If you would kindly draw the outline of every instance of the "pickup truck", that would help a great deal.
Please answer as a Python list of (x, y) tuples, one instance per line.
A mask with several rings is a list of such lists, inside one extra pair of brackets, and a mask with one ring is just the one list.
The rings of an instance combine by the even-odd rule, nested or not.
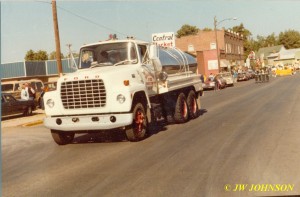
[(11, 94), (7, 93), (2, 93), (1, 98), (2, 102), (1, 106), (2, 118), (10, 116), (23, 114), (25, 116), (30, 116), (35, 109), (34, 101), (33, 100), (29, 100), (15, 99)]

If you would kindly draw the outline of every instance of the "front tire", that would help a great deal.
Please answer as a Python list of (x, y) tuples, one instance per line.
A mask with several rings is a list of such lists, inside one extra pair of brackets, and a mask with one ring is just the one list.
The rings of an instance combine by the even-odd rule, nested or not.
[(75, 134), (76, 133), (70, 132), (65, 132), (53, 130), (51, 130), (51, 133), (54, 140), (58, 145), (65, 145), (71, 143), (73, 141)]
[(143, 104), (139, 103), (138, 103), (134, 106), (133, 111), (133, 121), (131, 125), (126, 127), (126, 135), (128, 140), (131, 141), (139, 141), (145, 138), (146, 137), (147, 129), (147, 116)]

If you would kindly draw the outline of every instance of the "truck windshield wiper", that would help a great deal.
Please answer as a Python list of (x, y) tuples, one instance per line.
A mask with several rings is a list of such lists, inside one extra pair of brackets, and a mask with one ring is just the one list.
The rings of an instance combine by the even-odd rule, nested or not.
[(107, 62), (103, 63), (97, 63), (89, 67), (91, 68), (103, 66), (110, 66), (113, 64), (110, 62)]
[(127, 63), (137, 63), (137, 62), (136, 58), (135, 60), (125, 60), (118, 62), (112, 66), (116, 66)]

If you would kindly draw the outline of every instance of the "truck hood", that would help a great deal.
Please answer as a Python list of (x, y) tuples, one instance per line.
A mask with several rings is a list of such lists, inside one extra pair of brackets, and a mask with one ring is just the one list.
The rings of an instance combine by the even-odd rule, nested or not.
[[(104, 74), (105, 72), (105, 76), (112, 75), (119, 73), (127, 72), (129, 71), (134, 72), (136, 67), (132, 65), (133, 66), (127, 65), (120, 65), (118, 66), (109, 66), (97, 67), (93, 68), (81, 69), (73, 73), (70, 73), (64, 76), (68, 78), (69, 77), (71, 78), (80, 76), (84, 76), (99, 75), (101, 79), (101, 74)], [(133, 69), (130, 69), (131, 68)]]

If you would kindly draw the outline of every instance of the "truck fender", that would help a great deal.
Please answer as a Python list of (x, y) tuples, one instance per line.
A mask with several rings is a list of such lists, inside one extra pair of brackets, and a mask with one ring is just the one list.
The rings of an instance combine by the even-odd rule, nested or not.
[[(132, 103), (139, 102), (146, 104), (146, 106), (144, 107), (151, 109), (151, 106), (149, 97), (147, 92), (142, 90), (143, 91), (139, 91), (132, 93)], [(132, 107), (133, 108), (134, 106), (132, 105)]]

